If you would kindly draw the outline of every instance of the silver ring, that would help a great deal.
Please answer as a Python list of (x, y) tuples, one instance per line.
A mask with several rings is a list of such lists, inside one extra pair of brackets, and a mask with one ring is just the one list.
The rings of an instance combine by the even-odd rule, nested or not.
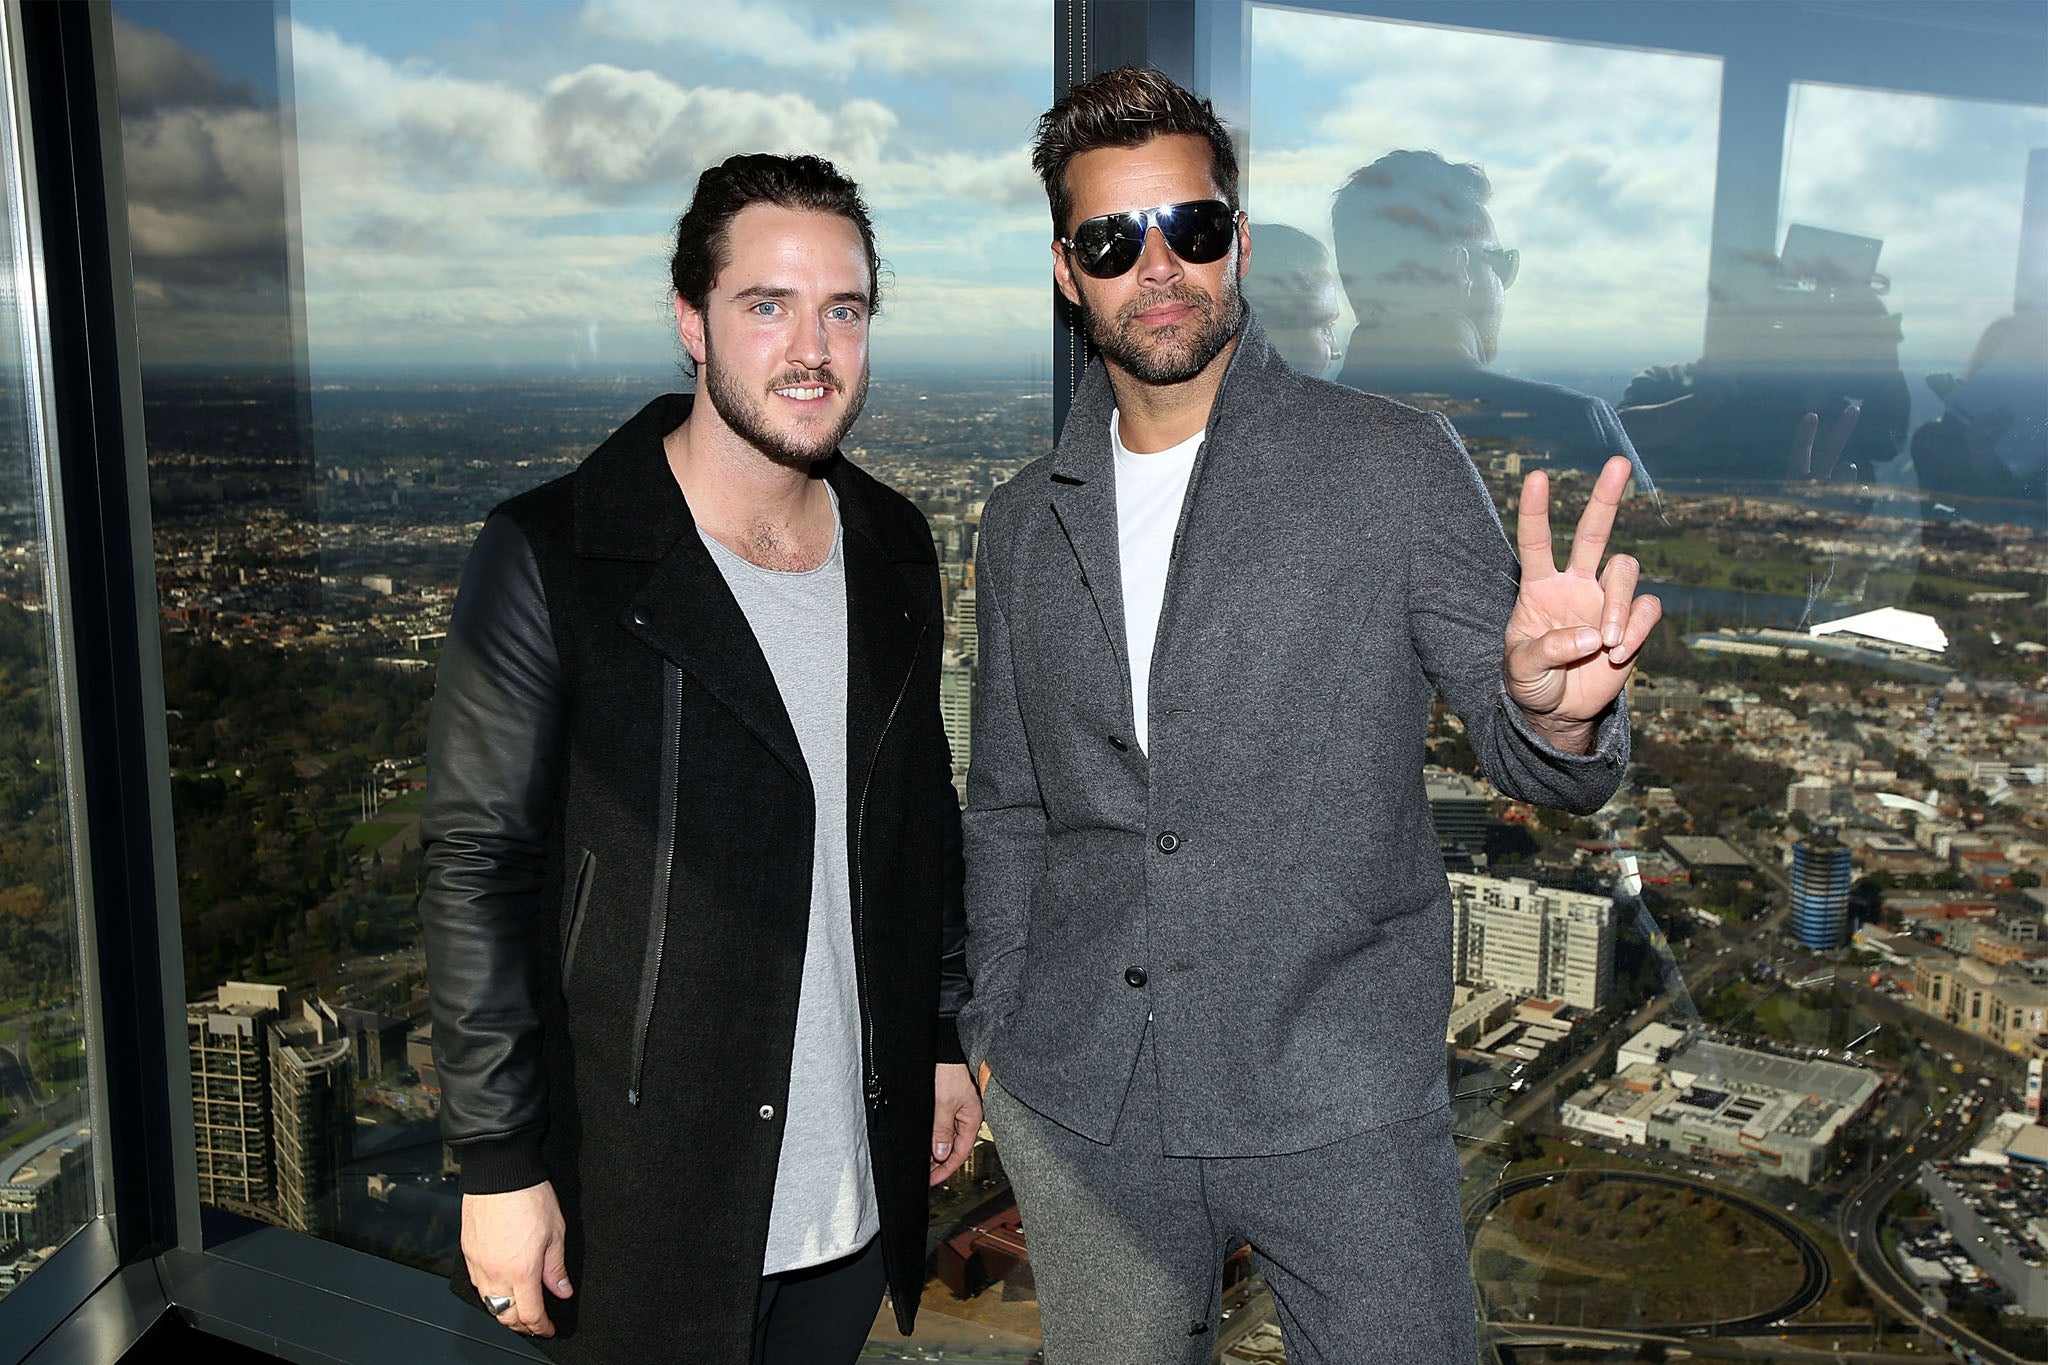
[(500, 1316), (509, 1311), (513, 1305), (513, 1298), (509, 1295), (486, 1295), (481, 1297), (481, 1301), (489, 1312), (494, 1316)]

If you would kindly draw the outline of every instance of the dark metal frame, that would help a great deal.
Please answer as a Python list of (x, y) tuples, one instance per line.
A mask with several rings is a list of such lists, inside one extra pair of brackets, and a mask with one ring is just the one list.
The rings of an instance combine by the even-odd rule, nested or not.
[[(0, 0), (18, 6), (47, 282), (57, 456), (78, 688), (77, 721), (91, 890), (86, 986), (92, 1004), (101, 1214), (0, 1305), (0, 1365), (113, 1361), (168, 1311), (204, 1330), (299, 1362), (544, 1359), (456, 1301), (434, 1277), (306, 1236), (266, 1227), (208, 1247), (202, 1242), (194, 1166), (161, 664), (112, 54), (112, 19), (108, 1)], [(1689, 14), (1690, 49), (1724, 58), (1721, 166), (1765, 168), (1716, 181), (1715, 254), (1773, 242), (1785, 82), (1819, 80), (1978, 98), (2037, 99), (2048, 41), (2018, 33), (1972, 45), (1968, 90), (1930, 81), (1929, 51), (1951, 40), (1936, 26), (1884, 53), (1881, 71), (1858, 65), (1832, 38), (1842, 22), (1899, 23), (1898, 12), (1868, 0), (1781, 6), (1767, 42), (1700, 6)], [(1242, 139), (1248, 126), (1244, 71), (1251, 0), (1062, 0), (1054, 13), (1054, 93), (1124, 61), (1148, 61), (1211, 97)], [(1325, 0), (1316, 9), (1614, 45), (1650, 42), (1650, 23), (1629, 6), (1528, 6), (1509, 0), (1383, 3)], [(1055, 295), (1055, 425), (1063, 421), (1089, 350)], [(1988, 3), (1971, 12), (2001, 24), (2021, 6)], [(1671, 9), (1659, 5), (1655, 43), (1671, 43)]]

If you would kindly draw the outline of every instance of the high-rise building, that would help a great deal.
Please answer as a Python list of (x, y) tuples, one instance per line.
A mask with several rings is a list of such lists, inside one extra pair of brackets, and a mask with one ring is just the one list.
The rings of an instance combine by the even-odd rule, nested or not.
[(978, 660), (978, 625), (975, 587), (971, 568), (968, 580), (954, 600), (953, 608), (955, 637), (960, 655), (971, 665)]
[(354, 1058), (352, 1042), (332, 1008), (317, 1000), (308, 1000), (299, 1018), (279, 1020), (271, 1025), (271, 1091), (278, 1209), (288, 1227), (318, 1235), (332, 1235), (340, 1226), (342, 1170), (352, 1155)]
[(1617, 926), (1614, 904), (1608, 897), (1541, 887), (1528, 881), (1450, 873), (1453, 902), (1453, 969), (1458, 982), (1495, 987), (1523, 995), (1561, 1000), (1585, 1011), (1603, 1008), (1612, 993)]
[(1847, 944), (1849, 933), (1849, 897), (1852, 875), (1850, 850), (1838, 840), (1832, 827), (1823, 827), (1794, 843), (1791, 877), (1791, 927), (1796, 938), (1809, 949), (1830, 950)]
[(334, 1009), (322, 1001), (306, 1001), (296, 1020), (288, 1017), (270, 1025), (270, 1106), (276, 1163), (276, 1203), (287, 1227), (328, 1237), (342, 1223), (342, 1167), (348, 1164), (356, 1122), (354, 1047)]
[(270, 1023), (283, 1011), (283, 987), (230, 981), (222, 985), (212, 1000), (193, 1001), (187, 1005), (188, 1045), (194, 1113), (199, 1198), (204, 1202), (227, 1207), (265, 1205), (272, 1201), (275, 1189), (270, 1136)]
[(973, 718), (974, 665), (968, 660), (950, 652), (943, 659), (940, 678), (940, 711), (955, 773), (964, 773), (969, 763)]

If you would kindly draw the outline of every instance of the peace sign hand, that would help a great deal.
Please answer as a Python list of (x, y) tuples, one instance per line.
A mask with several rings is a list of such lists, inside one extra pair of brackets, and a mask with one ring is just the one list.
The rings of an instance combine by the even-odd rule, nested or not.
[(1626, 457), (1615, 456), (1603, 468), (1574, 535), (1568, 566), (1561, 572), (1554, 562), (1549, 517), (1547, 475), (1539, 469), (1525, 479), (1518, 507), (1517, 538), (1521, 569), (1520, 591), (1505, 633), (1504, 676), (1507, 692), (1555, 748), (1580, 753), (1591, 751), (1596, 721), (1626, 685), (1636, 654), (1662, 613), (1656, 596), (1634, 596), (1641, 569), (1633, 557), (1617, 555), (1598, 573), (1631, 467)]

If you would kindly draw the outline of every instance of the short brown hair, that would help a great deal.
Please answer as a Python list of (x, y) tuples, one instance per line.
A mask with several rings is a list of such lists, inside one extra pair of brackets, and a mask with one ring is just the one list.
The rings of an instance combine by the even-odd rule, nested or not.
[(1155, 69), (1126, 64), (1073, 85), (1039, 120), (1031, 160), (1046, 189), (1056, 234), (1065, 235), (1073, 204), (1065, 173), (1072, 160), (1083, 152), (1112, 147), (1137, 147), (1159, 136), (1187, 134), (1205, 138), (1212, 152), (1211, 177), (1232, 209), (1238, 208), (1238, 165), (1234, 146), (1208, 99), (1194, 95)]

